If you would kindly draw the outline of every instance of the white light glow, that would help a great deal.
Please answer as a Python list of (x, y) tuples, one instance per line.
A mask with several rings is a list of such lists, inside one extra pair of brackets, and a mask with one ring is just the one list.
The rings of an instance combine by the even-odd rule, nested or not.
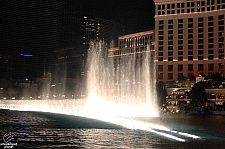
[(195, 135), (190, 134), (181, 132), (178, 133), (181, 135), (182, 135), (196, 139), (197, 139), (201, 138)]
[[(107, 109), (106, 107), (105, 109), (99, 108), (102, 110), (96, 110), (95, 105), (100, 104), (95, 102), (93, 99), (88, 105), (84, 106), (86, 101), (87, 100), (74, 100), (70, 99), (72, 100), (0, 100), (0, 108), (2, 109), (6, 109), (24, 111), (31, 111), (46, 112), (77, 116), (100, 120), (106, 122), (122, 126), (129, 129), (148, 131), (162, 136), (168, 138), (178, 141), (182, 142), (186, 142), (187, 138), (200, 139), (200, 137), (195, 135), (186, 133), (184, 132), (180, 132), (172, 130), (164, 126), (147, 122), (142, 121), (133, 119), (133, 118), (125, 116), (130, 114), (125, 114), (122, 116), (116, 116), (111, 114), (113, 113), (109, 112), (101, 111)], [(92, 108), (90, 109), (88, 111), (88, 108)], [(120, 110), (117, 114), (119, 114)]]

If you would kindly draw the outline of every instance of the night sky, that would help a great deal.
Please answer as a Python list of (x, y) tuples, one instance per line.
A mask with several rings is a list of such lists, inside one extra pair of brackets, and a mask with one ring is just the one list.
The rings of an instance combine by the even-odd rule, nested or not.
[[(11, 64), (7, 63), (10, 67), (16, 65), (17, 73), (22, 72), (22, 68), (33, 71), (32, 74), (37, 74), (44, 68), (48, 61), (51, 63), (52, 56), (55, 50), (72, 47), (76, 47), (77, 41), (81, 40), (82, 36), (80, 34), (83, 16), (94, 19), (96, 18), (100, 18), (108, 20), (112, 20), (121, 24), (125, 27), (125, 34), (135, 33), (154, 29), (154, 14), (155, 12), (153, 0), (50, 0), (52, 1), (41, 0), (36, 1), (20, 0), (22, 1), (14, 0), (2, 1), (0, 7), (0, 54), (6, 54), (10, 60), (14, 60)], [(29, 53), (33, 54), (33, 58), (22, 60), (19, 55), (22, 53)], [(27, 66), (20, 66), (21, 62)], [(0, 69), (10, 68), (2, 66)]]
[[(61, 36), (68, 36), (65, 34), (76, 34), (76, 30), (80, 30), (81, 20), (84, 15), (88, 16), (88, 18), (100, 18), (117, 22), (125, 26), (125, 33), (133, 33), (150, 30), (154, 29), (154, 4), (153, 0), (82, 0), (60, 0), (44, 1), (46, 0), (33, 1), (21, 0), (23, 1), (12, 0), (10, 1), (2, 1), (0, 7), (0, 39), (1, 46), (0, 53), (5, 52), (7, 48), (10, 51), (29, 52), (60, 47), (62, 40), (70, 40), (69, 38), (76, 38), (71, 35), (65, 38)], [(74, 41), (77, 39), (74, 39), (70, 41)]]
[(153, 0), (84, 0), (84, 5), (87, 7), (84, 7), (84, 13), (86, 13), (92, 17), (97, 17), (107, 19), (111, 19), (115, 21), (120, 23), (126, 27), (126, 31), (129, 33), (133, 33), (141, 31), (145, 31), (149, 30), (154, 29), (154, 22), (155, 6)]

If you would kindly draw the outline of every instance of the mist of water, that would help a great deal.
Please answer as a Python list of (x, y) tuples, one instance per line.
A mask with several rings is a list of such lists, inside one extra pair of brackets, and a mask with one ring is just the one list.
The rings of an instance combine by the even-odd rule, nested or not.
[(150, 51), (150, 47), (141, 53), (127, 55), (115, 57), (108, 57), (108, 50), (106, 44), (102, 41), (97, 42), (90, 42), (90, 47), (88, 53), (88, 59), (87, 64), (88, 70), (87, 81), (88, 99), (86, 104), (86, 108), (93, 113), (98, 114), (104, 113), (105, 115), (116, 116), (142, 117), (151, 116), (157, 116), (157, 101), (155, 87), (156, 82), (155, 75), (154, 55)]

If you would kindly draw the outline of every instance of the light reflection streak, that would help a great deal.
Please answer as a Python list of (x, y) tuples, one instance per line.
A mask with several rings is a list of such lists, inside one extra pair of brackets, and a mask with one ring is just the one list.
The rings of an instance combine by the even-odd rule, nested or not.
[[(102, 116), (103, 117), (96, 117), (94, 118), (102, 121), (107, 122), (118, 125), (122, 126), (129, 129), (140, 130), (151, 132), (174, 140), (182, 142), (186, 142), (186, 140), (168, 133), (175, 133), (178, 135), (184, 136), (189, 138), (200, 139), (200, 137), (191, 134), (185, 133), (180, 132), (171, 130), (168, 128), (163, 126), (150, 123), (148, 123), (131, 119), (132, 118), (125, 118), (111, 117), (107, 117), (107, 118)], [(92, 118), (94, 117), (90, 117), (88, 118)]]
[(197, 139), (201, 138), (195, 135), (190, 134), (181, 132), (178, 133), (181, 135), (182, 135), (196, 139)]
[(189, 134), (184, 132), (180, 132), (172, 130), (164, 126), (151, 123), (147, 122), (140, 121), (132, 119), (132, 117), (110, 115), (112, 114), (108, 115), (109, 113), (92, 109), (82, 108), (84, 109), (77, 107), (70, 107), (72, 108), (51, 104), (42, 104), (38, 105), (32, 104), (21, 105), (13, 104), (9, 104), (4, 106), (0, 103), (0, 108), (23, 111), (30, 111), (47, 112), (54, 113), (84, 117), (98, 120), (122, 126), (129, 129), (140, 130), (151, 132), (171, 139), (182, 142), (186, 142), (187, 141), (181, 137), (183, 137), (187, 138), (200, 139), (200, 137), (195, 135)]

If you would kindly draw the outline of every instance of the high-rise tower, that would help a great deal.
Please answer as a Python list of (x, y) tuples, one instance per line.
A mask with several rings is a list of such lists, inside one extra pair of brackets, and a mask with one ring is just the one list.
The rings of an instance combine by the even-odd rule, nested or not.
[(181, 75), (187, 77), (191, 75), (196, 76), (200, 74), (202, 75), (209, 76), (210, 74), (218, 72), (224, 75), (225, 74), (225, 70), (224, 66), (225, 62), (224, 57), (224, 30), (225, 0), (182, 0), (178, 1), (174, 0), (154, 0), (155, 4), (155, 40), (157, 71), (157, 79), (163, 81), (173, 81), (177, 80), (178, 76)]

